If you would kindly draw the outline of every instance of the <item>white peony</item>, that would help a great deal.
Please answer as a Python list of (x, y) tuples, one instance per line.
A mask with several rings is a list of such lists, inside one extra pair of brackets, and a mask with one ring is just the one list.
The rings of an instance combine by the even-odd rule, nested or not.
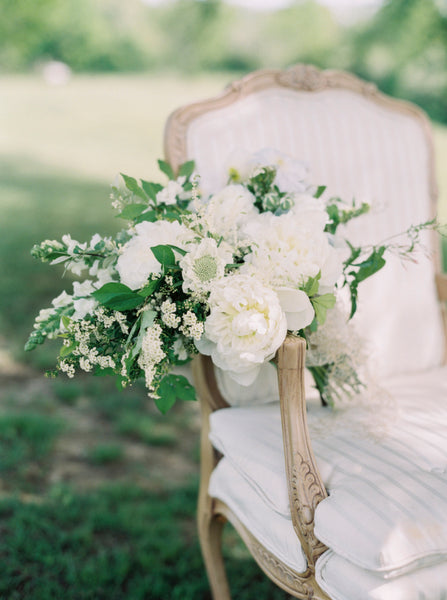
[(122, 283), (133, 289), (138, 289), (145, 285), (151, 273), (160, 274), (161, 266), (150, 248), (159, 245), (171, 244), (182, 248), (188, 240), (193, 239), (194, 234), (184, 226), (177, 222), (157, 221), (153, 222), (143, 222), (135, 226), (136, 235), (128, 242), (124, 246), (117, 262), (117, 269)]
[(244, 232), (252, 242), (252, 251), (245, 256), (246, 265), (242, 272), (253, 273), (260, 277), (268, 284), (274, 287), (283, 287), (296, 288), (305, 283), (309, 277), (315, 277), (321, 270), (322, 278), (326, 277), (326, 269), (331, 271), (330, 281), (337, 279), (341, 272), (337, 271), (336, 277), (333, 273), (334, 265), (330, 255), (336, 252), (329, 242), (328, 236), (324, 231), (324, 224), (317, 219), (304, 219), (294, 212), (276, 216), (271, 213), (263, 213), (244, 227)]
[(223, 277), (225, 273), (225, 266), (231, 263), (233, 259), (231, 248), (224, 241), (218, 246), (216, 242), (213, 238), (204, 238), (197, 244), (188, 244), (187, 249), (187, 254), (181, 258), (179, 262), (182, 272), (184, 282), (182, 287), (185, 292), (191, 291), (196, 292), (206, 292), (210, 290), (212, 285), (215, 280)]
[(211, 355), (213, 361), (218, 367), (227, 371), (234, 380), (243, 385), (250, 385), (256, 377), (262, 364), (272, 358), (285, 338), (287, 331), (286, 318), (282, 310), (276, 293), (256, 279), (242, 274), (235, 274), (217, 282), (213, 288), (209, 299), (210, 313), (205, 322), (205, 334), (196, 345), (202, 353)]
[(281, 287), (275, 289), (282, 309), (285, 313), (287, 324), (287, 329), (291, 331), (297, 331), (304, 328), (312, 323), (315, 315), (315, 312), (307, 294), (304, 291), (291, 288)]
[(230, 244), (234, 244), (239, 237), (241, 227), (252, 218), (258, 215), (258, 209), (254, 206), (255, 198), (246, 188), (241, 185), (230, 185), (225, 187), (219, 192), (210, 197), (201, 208), (201, 219), (207, 230), (214, 235), (221, 237)]

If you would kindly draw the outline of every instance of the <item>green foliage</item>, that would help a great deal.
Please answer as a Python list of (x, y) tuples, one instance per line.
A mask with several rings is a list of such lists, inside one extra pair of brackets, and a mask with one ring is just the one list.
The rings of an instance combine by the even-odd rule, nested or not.
[[(349, 287), (350, 293), (351, 309), (349, 318), (353, 317), (357, 309), (358, 290), (358, 286), (361, 282), (370, 277), (384, 267), (386, 261), (383, 257), (386, 250), (386, 246), (373, 247), (370, 253), (364, 258), (362, 248), (353, 246), (347, 241), (352, 253), (345, 263), (356, 267), (345, 274), (345, 280), (343, 285)], [(355, 262), (359, 260), (360, 258), (360, 262)]]
[(339, 198), (332, 198), (327, 205), (326, 209), (330, 220), (325, 229), (328, 233), (335, 234), (339, 225), (341, 224), (345, 224), (354, 218), (356, 218), (366, 213), (370, 210), (370, 206), (366, 203), (362, 203), (360, 206), (356, 206), (354, 199), (351, 207), (344, 206), (342, 200)]
[(152, 252), (157, 261), (165, 268), (170, 268), (175, 267), (176, 259), (173, 250), (167, 245), (160, 245), (151, 247)]
[(310, 300), (315, 311), (315, 318), (321, 326), (326, 320), (327, 310), (333, 308), (335, 305), (336, 299), (334, 294), (330, 293), (328, 293), (321, 295), (312, 297)]
[(130, 310), (139, 306), (144, 302), (144, 299), (138, 294), (122, 283), (111, 282), (105, 284), (98, 290), (92, 293), (92, 296), (101, 304), (107, 308), (118, 311)]
[(184, 376), (171, 374), (164, 377), (160, 384), (158, 391), (159, 397), (154, 399), (157, 406), (162, 413), (166, 413), (175, 403), (177, 399), (185, 401), (196, 401), (196, 396), (195, 389)]

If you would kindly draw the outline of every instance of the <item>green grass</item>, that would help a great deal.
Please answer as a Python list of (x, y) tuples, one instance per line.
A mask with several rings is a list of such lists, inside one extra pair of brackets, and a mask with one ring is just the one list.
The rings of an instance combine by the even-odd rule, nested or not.
[(102, 465), (119, 462), (123, 459), (124, 455), (124, 450), (121, 445), (108, 443), (109, 444), (99, 444), (87, 450), (87, 459), (92, 463), (98, 465)]
[[(211, 600), (198, 545), (191, 521), (196, 502), (196, 484), (157, 494), (146, 492), (134, 486), (110, 486), (82, 496), (65, 487), (54, 488), (49, 497), (39, 504), (21, 502), (15, 498), (0, 502), (0, 555), (2, 559), (2, 571), (0, 577), (0, 597), (10, 600), (145, 600)], [(233, 549), (227, 557), (234, 598), (249, 600), (258, 597), (264, 600), (279, 600), (287, 597), (265, 578), (240, 544), (234, 544), (234, 536), (231, 531), (227, 537)]]
[(4, 479), (6, 489), (32, 491), (43, 487), (47, 470), (46, 460), (49, 456), (58, 435), (62, 432), (64, 425), (60, 420), (42, 414), (22, 412), (24, 413), (8, 413), (0, 416), (0, 478)]

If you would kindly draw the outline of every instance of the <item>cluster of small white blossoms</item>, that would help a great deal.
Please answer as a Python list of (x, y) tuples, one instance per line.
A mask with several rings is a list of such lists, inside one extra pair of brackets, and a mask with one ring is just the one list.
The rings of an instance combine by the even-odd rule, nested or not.
[(176, 304), (167, 298), (161, 305), (161, 311), (162, 315), (161, 317), (164, 324), (171, 328), (177, 328), (182, 319), (176, 314)]
[[(96, 364), (102, 369), (111, 368), (115, 368), (115, 362), (110, 355), (104, 355), (100, 354), (97, 348), (90, 346), (90, 337), (93, 333), (98, 340), (102, 337), (93, 323), (83, 320), (82, 321), (72, 322), (69, 327), (70, 334), (73, 334), (75, 342), (77, 342), (77, 346), (72, 352), (73, 356), (79, 357), (79, 365), (81, 369), (87, 372), (91, 371)], [(59, 366), (60, 370), (67, 373), (68, 377), (73, 377), (74, 373), (74, 367), (65, 361), (60, 361)], [(71, 343), (69, 339), (64, 339), (64, 346), (70, 346)]]
[(160, 363), (164, 359), (166, 355), (162, 348), (162, 343), (161, 339), (162, 329), (160, 325), (156, 323), (147, 329), (142, 340), (142, 345), (138, 360), (138, 364), (145, 374), (145, 380), (146, 386), (150, 392), (154, 390), (153, 382), (157, 371), (156, 365)]
[(108, 315), (102, 307), (101, 307), (94, 312), (94, 316), (97, 318), (98, 322), (103, 323), (105, 328), (109, 328), (116, 322), (120, 326), (121, 332), (125, 335), (129, 333), (129, 329), (126, 323), (126, 315), (116, 310), (113, 314)]
[(182, 316), (182, 325), (180, 326), (180, 330), (185, 336), (193, 339), (197, 341), (201, 339), (204, 331), (204, 324), (198, 320), (194, 312), (189, 310)]

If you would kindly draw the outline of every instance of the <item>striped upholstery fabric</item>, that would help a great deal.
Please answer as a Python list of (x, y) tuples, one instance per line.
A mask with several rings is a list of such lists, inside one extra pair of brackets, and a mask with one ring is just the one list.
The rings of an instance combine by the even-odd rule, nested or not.
[(328, 550), (319, 560), (316, 567), (316, 578), (320, 586), (329, 595), (332, 600), (444, 600), (447, 596), (447, 567), (445, 563), (423, 568), (415, 572), (388, 580), (384, 579), (378, 575), (359, 568)]
[[(442, 367), (423, 375), (419, 374), (391, 378), (386, 382), (383, 403), (377, 403), (369, 410), (367, 406), (351, 405), (339, 416), (316, 406), (309, 408), (309, 420), (317, 462), (326, 487), (335, 494), (319, 504), (316, 513), (316, 529), (319, 537), (340, 554), (362, 567), (387, 575), (395, 575), (420, 565), (420, 561), (447, 553), (447, 474), (447, 401), (447, 368)], [(253, 492), (272, 512), (291, 522), (283, 455), (280, 411), (277, 403), (255, 407), (222, 409), (211, 416), (211, 441), (236, 471), (246, 480)], [(221, 493), (221, 481), (216, 475), (211, 493), (228, 502), (228, 492)], [(360, 524), (369, 521), (364, 530)], [(374, 530), (367, 529), (374, 522)]]
[[(372, 206), (371, 214), (360, 218), (348, 228), (347, 235), (354, 242), (377, 243), (431, 217), (428, 174), (428, 152), (421, 125), (411, 117), (379, 106), (360, 95), (346, 90), (335, 89), (309, 93), (279, 88), (271, 88), (243, 98), (235, 104), (206, 113), (196, 118), (188, 128), (187, 155), (195, 159), (204, 190), (213, 191), (225, 184), (229, 154), (239, 149), (254, 151), (264, 147), (276, 148), (307, 162), (311, 170), (310, 181), (327, 185), (330, 193), (351, 200), (368, 201)], [(440, 312), (435, 293), (432, 263), (421, 257), (419, 263), (403, 267), (399, 260), (391, 260), (386, 269), (367, 282), (360, 291), (359, 328), (371, 344), (376, 371), (384, 375), (426, 369), (442, 364), (443, 342)]]

